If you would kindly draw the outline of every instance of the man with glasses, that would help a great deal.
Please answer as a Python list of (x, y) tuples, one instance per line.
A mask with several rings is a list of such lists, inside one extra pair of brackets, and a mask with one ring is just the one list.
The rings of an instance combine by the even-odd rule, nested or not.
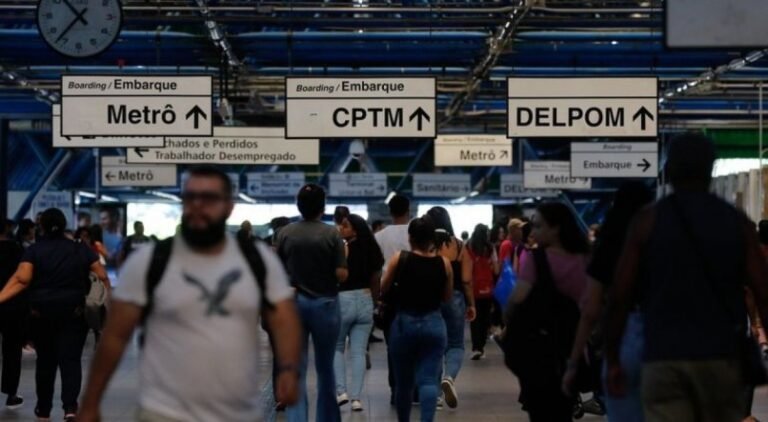
[[(246, 251), (226, 229), (226, 222), (234, 207), (231, 182), (227, 174), (211, 166), (191, 169), (182, 194), (183, 212), (180, 233), (174, 238), (163, 274), (153, 290), (150, 283), (157, 258), (155, 251), (162, 243), (137, 250), (125, 263), (103, 335), (93, 362), (79, 421), (99, 421), (99, 406), (108, 383), (136, 327), (144, 323), (145, 337), (140, 363), (139, 422), (197, 421), (235, 421), (258, 420), (261, 414), (259, 392), (265, 378), (271, 376), (268, 370), (259, 371), (260, 340), (259, 317), (262, 313), (273, 336), (276, 364), (276, 394), (279, 401), (289, 404), (296, 402), (301, 329), (287, 278), (279, 260), (267, 245), (257, 244), (254, 251), (263, 264), (262, 281), (252, 269), (253, 256), (245, 256)], [(262, 310), (262, 295), (270, 306)]]

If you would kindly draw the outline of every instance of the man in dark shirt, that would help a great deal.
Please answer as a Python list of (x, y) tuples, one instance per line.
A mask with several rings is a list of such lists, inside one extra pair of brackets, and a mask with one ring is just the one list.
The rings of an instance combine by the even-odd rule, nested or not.
[(145, 229), (143, 223), (137, 220), (134, 224), (134, 234), (125, 238), (122, 245), (120, 255), (118, 260), (120, 265), (122, 265), (131, 253), (140, 247), (145, 245), (151, 242), (151, 239), (144, 234)]
[(645, 342), (642, 391), (646, 421), (740, 421), (746, 416), (744, 412), (745, 380), (740, 357), (747, 332), (744, 287), (745, 283), (753, 290), (764, 323), (768, 321), (768, 269), (761, 255), (754, 226), (744, 214), (709, 192), (715, 153), (711, 140), (702, 135), (687, 134), (674, 139), (670, 145), (666, 170), (676, 193), (639, 212), (631, 227), (624, 252), (619, 262), (607, 319), (606, 357), (608, 364), (608, 392), (616, 397), (623, 394), (625, 378), (619, 360), (619, 346), (632, 304), (639, 303), (645, 322)]
[(341, 420), (336, 397), (336, 386), (333, 365), (336, 344), (340, 329), (340, 309), (338, 299), (339, 283), (346, 281), (348, 274), (344, 244), (338, 231), (335, 227), (324, 224), (321, 220), (325, 210), (325, 193), (320, 185), (308, 184), (298, 192), (297, 205), (303, 220), (282, 228), (277, 236), (277, 252), (286, 267), (291, 283), (297, 291), (297, 302), (304, 330), (302, 363), (300, 373), (301, 397), (298, 404), (287, 409), (288, 419), (306, 421), (308, 417), (306, 382), (308, 346), (308, 339), (311, 334), (314, 347), (318, 389), (316, 417), (318, 421), (336, 422)]
[[(25, 296), (21, 296), (0, 306), (0, 335), (2, 335), (2, 381), (1, 390), (3, 394), (7, 395), (6, 407), (13, 410), (21, 407), (25, 401), (16, 394), (20, 383), (22, 350), (24, 342), (23, 326), (27, 311), (27, 302)], [(15, 272), (21, 260), (24, 251), (20, 244), (14, 240), (12, 234), (13, 222), (9, 220), (2, 220), (0, 230), (0, 290)]]

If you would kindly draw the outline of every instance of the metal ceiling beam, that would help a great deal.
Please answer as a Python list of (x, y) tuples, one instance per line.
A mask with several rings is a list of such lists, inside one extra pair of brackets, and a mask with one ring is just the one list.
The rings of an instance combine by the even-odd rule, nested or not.
[(446, 110), (443, 124), (448, 123), (460, 113), (462, 109), (467, 103), (478, 91), (481, 85), (490, 75), (491, 71), (504, 51), (512, 40), (515, 33), (522, 19), (527, 15), (531, 8), (530, 0), (514, 0), (514, 5), (504, 24), (498, 27), (493, 35), (488, 41), (488, 52), (479, 62), (472, 71), (466, 88), (454, 96)]
[(205, 18), (205, 25), (211, 39), (216, 47), (218, 47), (225, 55), (230, 66), (239, 69), (243, 66), (241, 61), (234, 52), (230, 43), (226, 36), (225, 32), (216, 21), (212, 18), (212, 8), (208, 6), (207, 0), (195, 0), (199, 13)]

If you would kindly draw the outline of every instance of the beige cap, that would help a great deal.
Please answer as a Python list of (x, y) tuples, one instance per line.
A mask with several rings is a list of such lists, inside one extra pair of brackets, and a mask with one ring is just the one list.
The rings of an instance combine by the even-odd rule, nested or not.
[(525, 222), (519, 219), (515, 218), (510, 220), (507, 226), (508, 230), (523, 228), (525, 226)]

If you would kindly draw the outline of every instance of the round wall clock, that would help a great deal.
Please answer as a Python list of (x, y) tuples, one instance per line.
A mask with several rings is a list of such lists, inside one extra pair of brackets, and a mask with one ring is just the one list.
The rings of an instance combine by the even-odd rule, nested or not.
[(39, 31), (46, 43), (56, 51), (66, 56), (76, 58), (82, 58), (94, 56), (103, 52), (115, 42), (119, 35), (122, 23), (122, 12), (120, 0), (39, 0), (37, 12), (37, 23)]

